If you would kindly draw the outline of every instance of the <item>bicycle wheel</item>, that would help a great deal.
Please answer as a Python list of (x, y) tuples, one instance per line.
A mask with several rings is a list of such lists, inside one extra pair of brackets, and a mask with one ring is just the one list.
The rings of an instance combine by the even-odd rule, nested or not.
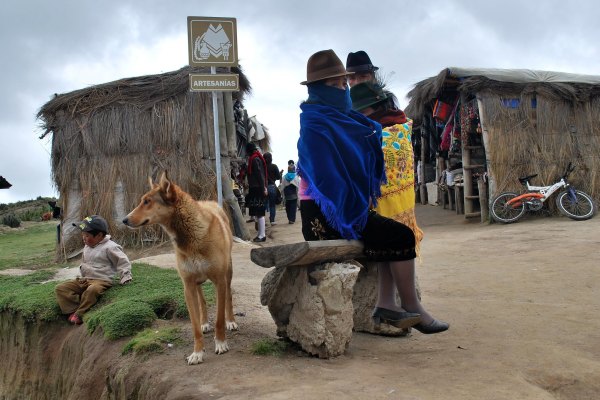
[(493, 219), (498, 222), (505, 223), (513, 223), (520, 219), (525, 214), (525, 204), (512, 205), (506, 203), (518, 195), (517, 193), (509, 192), (504, 192), (494, 198), (491, 203), (490, 210)]
[(596, 209), (595, 203), (589, 195), (579, 190), (573, 190), (573, 197), (568, 189), (559, 193), (556, 202), (559, 209), (562, 214), (574, 220), (586, 220), (591, 218), (594, 216)]

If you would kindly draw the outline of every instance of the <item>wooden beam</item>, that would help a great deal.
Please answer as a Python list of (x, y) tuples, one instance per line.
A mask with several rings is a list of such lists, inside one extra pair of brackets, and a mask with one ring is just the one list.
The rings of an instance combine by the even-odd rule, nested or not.
[(357, 240), (325, 240), (321, 241), (310, 241), (273, 246), (256, 248), (251, 250), (251, 260), (256, 264), (264, 268), (293, 266), (302, 266), (327, 262), (351, 260), (358, 258), (364, 258), (363, 250), (364, 246), (362, 242)]

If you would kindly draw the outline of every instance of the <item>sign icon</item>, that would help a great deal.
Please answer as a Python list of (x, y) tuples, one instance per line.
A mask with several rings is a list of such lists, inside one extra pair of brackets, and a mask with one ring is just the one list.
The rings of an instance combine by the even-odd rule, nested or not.
[(195, 17), (188, 17), (189, 62), (191, 66), (237, 66), (237, 41), (236, 22), (235, 18)]

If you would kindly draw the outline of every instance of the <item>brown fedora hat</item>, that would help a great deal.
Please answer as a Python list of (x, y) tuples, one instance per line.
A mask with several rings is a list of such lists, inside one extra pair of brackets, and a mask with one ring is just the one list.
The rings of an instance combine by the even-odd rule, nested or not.
[(330, 78), (341, 76), (351, 75), (353, 73), (346, 71), (342, 62), (332, 49), (327, 50), (323, 50), (313, 54), (309, 59), (307, 63), (307, 80), (300, 83), (303, 85)]

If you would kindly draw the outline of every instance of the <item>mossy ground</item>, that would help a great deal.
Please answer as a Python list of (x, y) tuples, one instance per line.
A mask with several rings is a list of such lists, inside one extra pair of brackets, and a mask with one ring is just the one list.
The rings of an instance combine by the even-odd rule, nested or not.
[[(176, 271), (139, 263), (133, 263), (132, 268), (133, 281), (127, 285), (116, 284), (105, 293), (91, 310), (84, 315), (84, 320), (90, 333), (100, 328), (107, 339), (114, 339), (133, 335), (151, 325), (157, 319), (188, 318), (181, 281)], [(0, 311), (18, 313), (28, 320), (54, 321), (60, 318), (61, 314), (55, 298), (54, 289), (58, 282), (47, 282), (62, 265), (47, 263), (46, 267), (24, 276), (14, 276), (0, 275)], [(6, 233), (0, 236), (0, 269), (15, 268), (29, 269), (31, 260), (38, 266), (40, 260), (45, 260), (48, 249), (54, 245), (54, 224), (39, 223), (14, 232)], [(212, 284), (206, 282), (203, 286), (207, 304), (214, 304), (214, 290)], [(8, 249), (14, 250), (8, 256), (4, 251)]]

